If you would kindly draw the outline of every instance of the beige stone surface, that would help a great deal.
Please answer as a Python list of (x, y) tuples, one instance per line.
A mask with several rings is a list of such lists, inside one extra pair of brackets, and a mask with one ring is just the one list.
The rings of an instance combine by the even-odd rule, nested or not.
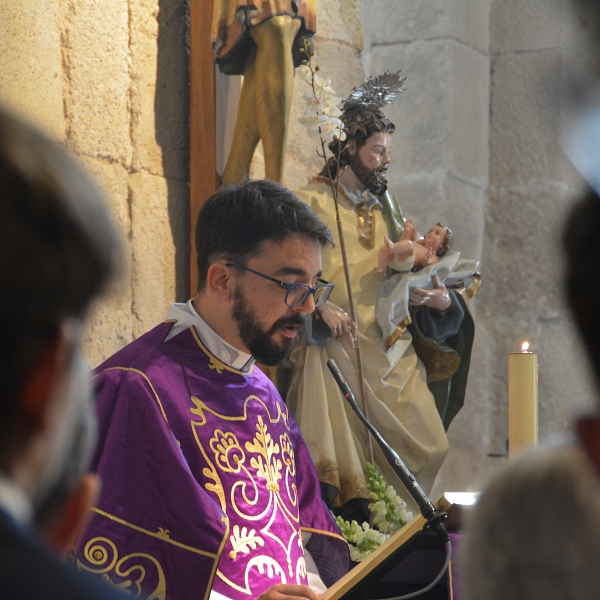
[(365, 30), (365, 40), (374, 45), (442, 38), (452, 38), (487, 53), (489, 45), (489, 22), (490, 0), (421, 0), (417, 2), (410, 0), (364, 0)]
[(468, 180), (482, 186), (486, 185), (488, 180), (489, 148), (490, 63), (487, 56), (464, 45), (454, 44), (452, 50), (453, 77), (451, 102), (453, 106), (452, 127), (452, 148), (453, 162), (452, 171), (454, 175)]
[(490, 275), (480, 293), (479, 314), (487, 319), (501, 315), (518, 320), (534, 316), (539, 319), (553, 319), (558, 316), (561, 305), (562, 250), (561, 245), (562, 225), (565, 212), (572, 203), (571, 194), (561, 185), (551, 185), (544, 186), (528, 186), (494, 189), (488, 191), (485, 236), (482, 260), (482, 273)]
[(371, 74), (378, 74), (387, 69), (393, 71), (400, 69), (407, 78), (404, 91), (394, 105), (386, 108), (386, 112), (396, 124), (392, 153), (394, 170), (406, 176), (423, 173), (432, 174), (439, 169), (450, 169), (452, 165), (453, 66), (450, 57), (455, 41), (442, 39), (429, 41), (418, 41), (408, 44), (374, 47), (371, 51)]
[(488, 178), (489, 82), (489, 60), (478, 51), (451, 40), (415, 41), (410, 44), (375, 47), (371, 52), (371, 73), (376, 74), (386, 70), (401, 70), (406, 77), (405, 90), (395, 104), (385, 110), (397, 126), (393, 152), (394, 169), (409, 175), (421, 172), (433, 173), (437, 169), (448, 169), (456, 175), (484, 185)]
[(321, 38), (340, 42), (344, 42), (359, 49), (363, 48), (363, 29), (362, 24), (363, 4), (363, 0), (321, 0), (317, 5), (317, 35)]
[(133, 168), (146, 170), (154, 174), (181, 180), (189, 180), (189, 59), (186, 38), (187, 18), (187, 2), (180, 0), (151, 5), (145, 0), (131, 0), (130, 5), (130, 20), (136, 25), (131, 27), (131, 112), (132, 124)]
[(558, 180), (564, 170), (564, 156), (560, 147), (559, 137), (560, 111), (558, 91), (562, 54), (560, 48), (541, 51), (503, 54), (494, 59), (491, 91), (490, 152), (490, 185), (522, 184)]
[(173, 241), (173, 233), (169, 219), (168, 192), (166, 179), (140, 172), (129, 177), (129, 184), (131, 201), (132, 243), (132, 264), (131, 283), (133, 291), (132, 304), (133, 331), (135, 338), (163, 320), (169, 305), (175, 298), (175, 251)]
[(61, 11), (61, 0), (40, 1), (36, 0), (21, 0), (0, 3), (0, 102), (4, 103), (45, 129), (57, 139), (63, 140), (65, 132), (65, 121), (63, 111), (63, 79), (59, 24)]
[(65, 111), (69, 147), (77, 152), (117, 162), (126, 166), (131, 164), (132, 149), (131, 145), (130, 82), (131, 59), (129, 46), (130, 26), (127, 3), (122, 0), (106, 0), (99, 2), (85, 0), (63, 2), (65, 14), (62, 18), (62, 40), (63, 66), (66, 80)]
[[(483, 221), (485, 201), (485, 192), (483, 188), (472, 183), (452, 176), (447, 176), (442, 183), (446, 207), (445, 213), (439, 213), (438, 219), (444, 219), (446, 224), (452, 229), (454, 236), (454, 245), (453, 249), (461, 252), (461, 256), (468, 258), (480, 259), (486, 242), (481, 225)], [(433, 213), (428, 221), (431, 225), (436, 221)]]
[(490, 24), (492, 52), (527, 51), (561, 47), (563, 42), (563, 32), (562, 23), (566, 6), (565, 0), (494, 0), (492, 3)]

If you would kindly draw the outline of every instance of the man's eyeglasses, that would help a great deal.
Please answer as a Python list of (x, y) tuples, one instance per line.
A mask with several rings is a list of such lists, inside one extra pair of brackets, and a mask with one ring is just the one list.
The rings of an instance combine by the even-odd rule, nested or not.
[(226, 263), (226, 266), (241, 269), (252, 273), (277, 284), (286, 290), (285, 304), (293, 308), (298, 307), (304, 304), (310, 294), (314, 295), (313, 296), (316, 309), (326, 303), (335, 285), (322, 279), (316, 279), (321, 284), (314, 287), (301, 283), (286, 283), (261, 273), (245, 266), (235, 263)]

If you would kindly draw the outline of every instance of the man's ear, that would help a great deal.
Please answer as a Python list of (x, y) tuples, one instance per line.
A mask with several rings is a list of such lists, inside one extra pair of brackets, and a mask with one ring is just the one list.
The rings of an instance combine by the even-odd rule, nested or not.
[(20, 394), (18, 410), (33, 431), (41, 431), (47, 426), (48, 403), (53, 399), (53, 391), (69, 367), (69, 360), (71, 345), (60, 329), (46, 345), (40, 357), (29, 374)]
[(582, 446), (600, 476), (600, 417), (582, 417), (577, 423), (576, 430)]
[(347, 146), (347, 150), (348, 154), (352, 156), (356, 154), (357, 148), (356, 141), (355, 139), (351, 139), (350, 141), (349, 139)]
[(212, 263), (208, 269), (207, 274), (207, 281), (206, 290), (222, 301), (227, 301), (231, 299), (234, 289), (234, 285), (233, 270), (222, 263)]

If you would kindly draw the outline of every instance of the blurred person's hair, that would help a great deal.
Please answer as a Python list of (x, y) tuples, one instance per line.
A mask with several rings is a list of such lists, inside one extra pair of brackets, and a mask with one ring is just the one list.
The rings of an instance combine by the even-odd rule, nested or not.
[(600, 197), (590, 188), (584, 198), (576, 204), (567, 220), (563, 236), (567, 262), (565, 278), (565, 293), (582, 340), (587, 348), (587, 353), (595, 372), (599, 384), (600, 380), (600, 279), (598, 275), (600, 271)]
[(491, 482), (480, 497), (468, 520), (459, 558), (462, 594), (466, 600), (587, 600), (598, 596), (600, 588), (600, 571), (592, 567), (600, 554), (600, 483), (587, 458), (579, 448), (554, 448), (535, 451), (513, 463)]
[(33, 127), (0, 107), (0, 387), (2, 394), (0, 405), (0, 443), (5, 444), (19, 396), (28, 376), (67, 318), (83, 318), (91, 299), (101, 291), (116, 268), (120, 249), (120, 240), (98, 188), (61, 146)]

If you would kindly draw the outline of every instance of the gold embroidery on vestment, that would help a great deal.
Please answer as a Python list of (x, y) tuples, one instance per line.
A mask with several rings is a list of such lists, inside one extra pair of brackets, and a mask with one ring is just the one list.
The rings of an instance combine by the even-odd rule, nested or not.
[[(166, 600), (166, 579), (160, 563), (150, 554), (138, 552), (129, 554), (120, 559), (116, 544), (106, 537), (96, 537), (88, 541), (84, 548), (83, 554), (86, 560), (93, 566), (89, 566), (78, 560), (77, 564), (80, 569), (102, 576), (115, 587), (130, 595), (139, 598), (142, 592), (141, 584), (146, 577), (146, 568), (143, 560), (150, 561), (155, 568), (158, 581), (154, 590), (147, 596), (148, 600)], [(112, 571), (116, 577), (124, 580), (117, 583), (112, 580), (109, 575)], [(137, 578), (131, 577), (135, 573)]]
[(244, 527), (240, 530), (239, 525), (235, 525), (231, 536), (230, 537), (230, 541), (233, 548), (229, 555), (233, 561), (239, 551), (245, 554), (249, 554), (250, 550), (255, 550), (259, 546), (264, 546), (264, 540), (256, 534), (255, 528), (248, 531), (248, 527)]
[[(287, 569), (271, 556), (254, 556), (246, 563), (244, 573), (245, 587), (233, 583), (218, 569), (217, 573), (230, 587), (250, 596), (249, 579), (251, 569), (256, 568), (263, 574), (280, 579), (282, 583), (302, 577), (306, 569), (304, 564), (293, 566), (292, 559), (294, 544), (301, 546), (299, 531), (298, 494), (293, 478), (296, 474), (293, 445), (289, 434), (290, 420), (287, 408), (277, 402), (277, 415), (272, 415), (264, 401), (255, 396), (249, 396), (245, 401), (241, 415), (229, 416), (218, 413), (197, 397), (190, 397), (194, 405), (189, 411), (200, 419), (191, 423), (196, 442), (208, 466), (202, 472), (209, 481), (204, 488), (217, 494), (224, 512), (231, 510), (246, 522), (269, 521), (259, 530), (234, 525), (229, 540), (231, 547), (229, 558), (234, 561), (241, 555), (249, 555), (263, 545), (266, 537), (274, 541), (285, 553)], [(261, 415), (256, 416), (254, 439), (243, 444), (234, 433), (223, 428), (215, 428), (208, 442), (211, 455), (204, 447), (199, 435), (199, 428), (207, 425), (209, 415), (226, 422), (247, 421), (249, 401), (256, 401), (264, 408), (266, 419)], [(225, 492), (220, 473), (239, 473), (239, 479), (231, 486), (229, 507), (225, 502)], [(287, 522), (289, 527), (289, 539), (281, 539), (281, 524), (277, 535), (271, 531), (272, 524)], [(269, 431), (269, 426), (281, 422), (287, 430), (275, 441)], [(261, 497), (266, 507), (258, 514), (247, 514), (249, 507), (257, 506)], [(284, 478), (287, 500), (283, 500), (281, 484)], [(287, 505), (297, 509), (293, 513)]]
[(215, 559), (219, 555), (195, 548), (174, 540), (169, 537), (165, 537), (160, 533), (161, 527), (158, 528), (159, 532), (158, 533), (147, 530), (122, 519), (93, 506), (90, 511), (141, 533), (159, 539), (183, 549)]

